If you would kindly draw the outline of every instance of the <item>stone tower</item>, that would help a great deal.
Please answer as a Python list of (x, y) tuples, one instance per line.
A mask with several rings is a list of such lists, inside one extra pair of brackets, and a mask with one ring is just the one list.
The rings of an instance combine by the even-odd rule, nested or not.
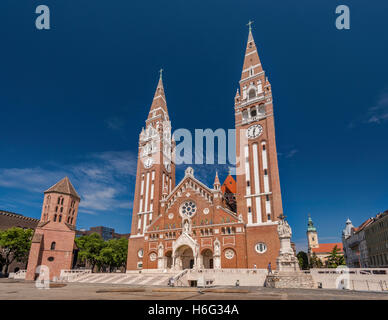
[(162, 72), (160, 72), (160, 76), (145, 126), (142, 130), (139, 137), (139, 145), (136, 182), (132, 216), (131, 235), (129, 242), (129, 247), (127, 265), (127, 269), (132, 269), (141, 268), (144, 249), (144, 234), (149, 226), (158, 216), (161, 212), (161, 202), (164, 193), (168, 195), (175, 186), (175, 168), (174, 153), (175, 143), (171, 134), (171, 124), (168, 113), (165, 93), (162, 78)]
[(314, 248), (318, 248), (319, 246), (317, 230), (316, 229), (311, 218), (310, 214), (309, 213), (308, 220), (308, 226), (306, 234), (307, 234), (308, 246), (308, 251), (309, 255), (311, 254), (311, 250)]
[(37, 275), (37, 267), (42, 266), (48, 266), (50, 279), (58, 278), (62, 269), (71, 269), (73, 265), (74, 247), (75, 229), (80, 198), (67, 176), (53, 186), (44, 192), (44, 197), (40, 222), (35, 230), (29, 255), (26, 280), (34, 280)]
[(282, 213), (282, 205), (275, 138), (274, 115), (271, 86), (266, 75), (261, 63), (252, 33), (250, 26), (240, 83), (240, 88), (237, 92), (235, 98), (236, 155), (237, 165), (236, 171), (237, 181), (237, 212), (241, 213), (246, 224), (247, 244), (247, 267), (251, 268), (255, 265), (259, 268), (266, 268), (269, 262), (275, 267), (277, 255), (279, 251), (279, 240), (277, 230), (277, 218)]

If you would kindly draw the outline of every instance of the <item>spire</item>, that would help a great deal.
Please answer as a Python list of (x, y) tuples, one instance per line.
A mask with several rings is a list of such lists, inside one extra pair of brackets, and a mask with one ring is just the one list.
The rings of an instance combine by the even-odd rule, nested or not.
[[(243, 69), (242, 73), (241, 80), (245, 79), (251, 76), (259, 73), (263, 71), (260, 60), (255, 43), (252, 32), (252, 21), (249, 21), (247, 25), (249, 26), (249, 31), (247, 45), (244, 60)], [(250, 70), (253, 69), (252, 71)]]
[(312, 220), (310, 214), (308, 214), (308, 227), (307, 231), (310, 232), (316, 232), (316, 228), (315, 228)]
[(75, 189), (71, 183), (68, 177), (67, 176), (61, 180), (51, 187), (45, 191), (43, 192), (45, 193), (49, 193), (54, 192), (69, 195), (71, 195), (80, 200), (80, 196), (77, 193)]
[(153, 101), (151, 106), (150, 111), (151, 112), (159, 108), (163, 108), (161, 109), (167, 112), (167, 105), (166, 100), (163, 83), (162, 72), (163, 74), (163, 69), (160, 69), (159, 73), (160, 73), (159, 79), (154, 96)]
[(213, 185), (215, 190), (220, 190), (220, 189), (221, 186), (220, 181), (218, 177), (218, 173), (216, 170), (216, 174), (215, 179)]
[(220, 182), (218, 176), (218, 171), (216, 171), (216, 177), (215, 175), (214, 185), (220, 185)]

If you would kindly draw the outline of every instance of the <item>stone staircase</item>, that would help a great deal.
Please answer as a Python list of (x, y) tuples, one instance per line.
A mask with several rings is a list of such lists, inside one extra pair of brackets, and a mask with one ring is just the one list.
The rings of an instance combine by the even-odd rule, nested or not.
[(91, 273), (79, 274), (74, 277), (69, 277), (65, 280), (68, 282), (86, 283), (107, 284), (116, 284), (150, 286), (167, 286), (169, 278), (175, 276), (177, 273), (143, 273), (136, 272), (132, 273)]

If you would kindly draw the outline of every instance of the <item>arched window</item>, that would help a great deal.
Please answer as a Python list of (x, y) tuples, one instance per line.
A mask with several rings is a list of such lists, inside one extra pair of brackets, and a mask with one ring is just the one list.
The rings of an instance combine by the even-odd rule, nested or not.
[(63, 221), (62, 220), (62, 215), (59, 215), (58, 223), (59, 222)]
[(60, 197), (58, 197), (57, 204), (60, 204)]
[(61, 205), (63, 205), (64, 199), (63, 197), (61, 200)]
[(264, 104), (260, 104), (259, 107), (259, 114), (264, 115), (265, 113), (265, 105)]
[(54, 217), (54, 222), (56, 222), (57, 218), (57, 214), (55, 214)]
[(256, 117), (257, 114), (255, 109), (251, 110), (251, 117)]
[(248, 95), (249, 99), (252, 99), (256, 97), (256, 93), (255, 89), (252, 88), (249, 92)]
[(56, 244), (56, 242), (52, 242), (51, 245), (50, 250), (55, 250)]

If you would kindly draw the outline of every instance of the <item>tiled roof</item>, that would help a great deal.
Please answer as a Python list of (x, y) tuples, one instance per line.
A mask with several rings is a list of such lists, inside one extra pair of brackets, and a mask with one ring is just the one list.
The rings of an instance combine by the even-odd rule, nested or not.
[(368, 219), (362, 223), (359, 227), (355, 228), (355, 232), (358, 232), (362, 230), (373, 221), (373, 218), (370, 218)]
[(44, 192), (44, 193), (55, 192), (56, 192), (64, 194), (71, 195), (77, 198), (78, 199), (80, 199), (80, 197), (77, 193), (75, 189), (71, 183), (68, 177), (67, 176)]
[(20, 214), (7, 211), (1, 210), (0, 211), (0, 215), (7, 216), (20, 219), (23, 220), (38, 222), (41, 221), (38, 219), (24, 216)]
[(339, 252), (343, 252), (343, 244), (341, 243), (321, 243), (318, 248), (312, 248), (312, 252), (317, 253), (329, 253), (333, 250), (334, 246), (338, 245), (337, 246), (337, 248), (341, 251)]
[(225, 193), (227, 191), (231, 193), (236, 193), (236, 182), (234, 178), (230, 175), (228, 175), (223, 184), (221, 187), (222, 192)]

